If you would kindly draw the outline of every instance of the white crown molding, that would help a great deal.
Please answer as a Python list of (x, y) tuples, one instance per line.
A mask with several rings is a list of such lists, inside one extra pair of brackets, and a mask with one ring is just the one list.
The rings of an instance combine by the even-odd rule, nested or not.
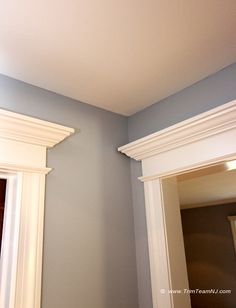
[(74, 133), (74, 129), (0, 109), (0, 178), (7, 178), (7, 183), (2, 244), (0, 263), (0, 308), (41, 308), (41, 283), (42, 261), (43, 237), (44, 206), (45, 186), (46, 175), (51, 169), (47, 167), (47, 148), (52, 147)]
[(43, 168), (38, 167), (34, 167), (28, 166), (17, 165), (1, 162), (0, 165), (0, 172), (19, 172), (36, 173), (43, 174), (47, 175), (52, 169), (53, 168), (41, 167)]
[(119, 151), (136, 160), (142, 160), (150, 157), (182, 146), (220, 133), (232, 129), (236, 127), (236, 100), (234, 100), (221, 106), (179, 123), (157, 132), (118, 148)]
[(37, 145), (48, 147), (52, 147), (62, 141), (69, 136), (74, 133), (74, 129), (53, 123), (41, 120), (27, 116), (4, 110), (0, 108), (0, 139), (7, 139)]
[[(187, 308), (191, 308), (190, 294), (182, 292), (181, 294), (169, 292), (167, 290), (180, 290), (189, 289), (180, 212), (178, 190), (176, 175), (186, 172), (207, 167), (230, 160), (234, 160), (236, 156), (236, 100), (233, 101), (160, 131), (128, 144), (119, 148), (119, 151), (136, 160), (142, 160), (142, 177), (138, 178), (144, 182), (145, 200), (149, 254), (149, 258), (153, 304), (153, 308), (163, 307), (168, 308), (172, 308), (176, 307)], [(236, 239), (236, 223), (232, 219), (231, 224)]]

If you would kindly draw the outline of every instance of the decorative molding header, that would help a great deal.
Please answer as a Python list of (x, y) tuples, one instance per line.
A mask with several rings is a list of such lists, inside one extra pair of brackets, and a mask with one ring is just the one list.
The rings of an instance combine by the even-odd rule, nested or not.
[(38, 167), (22, 166), (12, 164), (4, 163), (4, 162), (0, 164), (0, 173), (3, 172), (23, 172), (32, 173), (41, 174), (45, 174), (45, 175), (49, 173), (52, 169), (50, 168), (45, 167), (43, 168)]
[(67, 137), (74, 133), (75, 129), (45, 121), (37, 119), (23, 115), (0, 109), (0, 139), (8, 139), (16, 141), (20, 141), (26, 143), (48, 147), (52, 147), (58, 143), (62, 141)]
[(67, 137), (74, 133), (74, 129), (0, 109), (0, 177), (7, 179), (7, 190), (5, 203), (4, 224), (2, 242), (2, 247), (0, 262), (0, 307), (9, 308), (37, 308), (41, 307), (41, 282), (42, 262), (44, 207), (45, 185), (46, 175), (51, 169), (47, 167), (47, 148), (52, 147), (62, 141)]
[(136, 160), (142, 160), (163, 152), (166, 152), (170, 150), (208, 137), (231, 129), (236, 128), (236, 100), (235, 100), (208, 111), (172, 126), (140, 139), (118, 148), (119, 151)]

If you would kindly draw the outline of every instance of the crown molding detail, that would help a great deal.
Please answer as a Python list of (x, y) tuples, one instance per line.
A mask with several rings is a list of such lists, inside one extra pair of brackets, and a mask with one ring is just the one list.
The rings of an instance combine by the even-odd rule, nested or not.
[[(177, 180), (177, 175), (218, 164), (226, 161), (235, 160), (236, 156), (236, 100), (221, 106), (145, 137), (121, 147), (117, 150), (134, 159), (142, 161), (142, 175), (139, 179), (144, 182), (144, 187), (146, 218), (148, 240), (153, 308), (163, 307), (168, 308), (180, 307), (185, 308), (191, 308), (190, 294), (183, 292), (179, 294), (166, 291), (170, 290), (180, 290), (189, 289), (180, 210)], [(236, 227), (235, 220), (231, 220), (231, 225), (236, 239)]]
[(22, 172), (33, 173), (37, 173), (47, 175), (52, 169), (53, 168), (41, 167), (35, 167), (19, 165), (15, 165), (3, 162), (3, 163), (0, 164), (0, 172)]
[(232, 129), (236, 127), (236, 100), (234, 100), (221, 106), (179, 123), (157, 132), (118, 148), (119, 151), (136, 160), (142, 160), (150, 157), (182, 146), (220, 133)]
[(42, 265), (44, 218), (45, 183), (47, 174), (51, 169), (47, 167), (47, 148), (51, 148), (65, 139), (74, 133), (74, 129), (23, 115), (0, 109), (0, 178), (5, 178), (7, 182), (2, 243), (0, 263), (0, 308), (41, 308), (41, 285)]
[(23, 142), (26, 143), (43, 146), (49, 148), (54, 146), (69, 136), (74, 133), (74, 129), (53, 123), (41, 120), (27, 116), (4, 110), (0, 108), (0, 138)]

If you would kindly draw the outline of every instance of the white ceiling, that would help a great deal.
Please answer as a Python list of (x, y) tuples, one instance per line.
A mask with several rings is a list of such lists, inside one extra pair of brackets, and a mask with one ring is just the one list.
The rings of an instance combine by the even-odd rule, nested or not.
[(236, 61), (236, 0), (184, 0), (180, 1), (154, 0), (141, 1), (133, 0), (122, 0), (118, 1), (106, 0), (0, 0), (0, 73), (4, 74), (102, 108), (126, 115), (132, 114), (184, 88)]
[(205, 175), (193, 177), (188, 179), (179, 181), (178, 186), (179, 196), (181, 208), (191, 208), (196, 207), (207, 206), (217, 204), (223, 204), (232, 201), (236, 202), (236, 170), (226, 171), (221, 172), (208, 170)]

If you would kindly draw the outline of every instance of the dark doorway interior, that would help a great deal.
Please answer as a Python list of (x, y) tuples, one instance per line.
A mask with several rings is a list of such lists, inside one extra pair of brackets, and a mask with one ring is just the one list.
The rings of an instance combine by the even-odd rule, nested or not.
[(4, 179), (0, 179), (0, 253), (1, 251), (2, 235), (3, 227), (4, 211), (5, 207), (5, 203), (6, 187), (6, 182), (8, 182)]
[(186, 256), (189, 284), (191, 290), (216, 290), (217, 293), (221, 290), (230, 290), (230, 293), (215, 294), (211, 293), (207, 294), (201, 293), (191, 294), (191, 300), (192, 308), (232, 308), (236, 307), (236, 258), (230, 224), (227, 217), (236, 214), (236, 204), (221, 205), (181, 210)]

